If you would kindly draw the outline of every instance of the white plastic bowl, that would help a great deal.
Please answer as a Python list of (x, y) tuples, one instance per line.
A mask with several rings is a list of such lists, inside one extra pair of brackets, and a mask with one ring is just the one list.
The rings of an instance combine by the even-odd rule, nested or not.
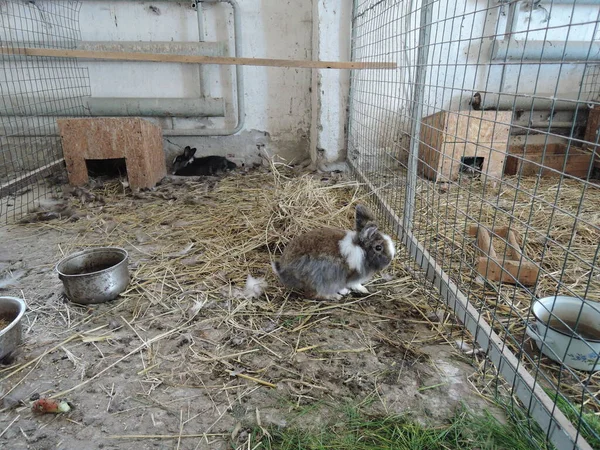
[[(586, 371), (595, 371), (600, 370), (600, 303), (567, 296), (554, 296), (540, 299), (534, 302), (532, 312), (537, 321), (529, 323), (526, 329), (527, 334), (533, 339), (541, 350), (543, 354), (574, 369)], [(589, 327), (598, 335), (599, 339), (582, 339), (547, 325), (550, 317), (557, 317), (565, 322), (575, 323), (579, 316), (579, 324)]]

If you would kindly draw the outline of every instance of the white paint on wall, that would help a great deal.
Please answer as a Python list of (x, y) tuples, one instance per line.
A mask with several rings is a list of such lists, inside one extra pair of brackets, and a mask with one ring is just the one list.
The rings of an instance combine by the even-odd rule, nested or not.
[[(502, 6), (485, 0), (458, 0), (454, 2), (433, 2), (427, 73), (424, 85), (423, 117), (442, 110), (470, 109), (469, 102), (475, 92), (485, 92), (486, 102), (494, 105), (494, 94), (520, 94), (552, 97), (556, 91), (556, 97), (577, 99), (586, 64), (496, 64), (490, 59), (495, 36), (502, 40), (506, 27), (508, 4)], [(397, 63), (399, 68), (389, 71), (358, 71), (354, 73), (353, 121), (357, 127), (350, 132), (349, 152), (352, 157), (355, 147), (374, 152), (380, 149), (408, 151), (407, 141), (402, 142), (402, 135), (410, 132), (415, 120), (413, 113), (420, 22), (421, 0), (409, 2), (385, 2), (365, 3), (357, 21), (359, 27), (355, 55), (358, 61), (378, 61), (386, 59)], [(518, 16), (514, 26), (512, 38), (520, 41), (537, 39), (555, 42), (574, 41), (588, 41), (599, 36), (595, 21), (599, 13), (598, 5), (553, 5), (540, 4), (547, 9), (528, 9), (527, 2), (517, 2)], [(567, 27), (571, 20), (575, 25)], [(581, 100), (587, 96), (582, 92)]]
[[(226, 137), (169, 137), (168, 150), (175, 151), (178, 147), (187, 145), (196, 146), (199, 154), (208, 152), (225, 155), (257, 156), (257, 144), (264, 144), (270, 153), (278, 153), (288, 160), (301, 159), (308, 157), (311, 108), (310, 93), (311, 71), (306, 69), (274, 68), (245, 66), (242, 70), (244, 75), (245, 121), (244, 130), (237, 136)], [(178, 118), (172, 120), (173, 128), (233, 128), (236, 123), (234, 66), (203, 66), (203, 75), (207, 92), (201, 93), (198, 65), (112, 62), (86, 62), (90, 72), (93, 95), (111, 97), (197, 97), (202, 94), (212, 97), (224, 98), (229, 119), (217, 118), (192, 119)], [(85, 1), (81, 10), (82, 40), (107, 41), (199, 41), (197, 15), (190, 3)], [(312, 2), (269, 0), (245, 0), (238, 2), (242, 21), (242, 56), (259, 58), (312, 59)], [(204, 41), (227, 41), (230, 50), (234, 48), (233, 31), (233, 15), (228, 4), (202, 3), (203, 11)]]
[[(311, 144), (325, 162), (340, 160), (344, 155), (348, 71), (258, 67), (244, 66), (245, 126), (236, 136), (216, 137), (170, 136), (165, 139), (168, 161), (173, 153), (188, 145), (198, 148), (198, 154), (208, 153), (252, 158), (257, 156), (259, 147), (280, 155), (290, 162), (305, 159), (309, 154)], [(248, 57), (311, 60), (316, 59), (349, 60), (350, 13), (352, 5), (351, 0), (294, 0), (238, 0), (242, 22), (241, 33), (241, 56)], [(226, 118), (148, 118), (166, 129), (233, 129), (237, 122), (234, 66), (202, 66), (183, 64), (80, 60), (80, 67), (88, 69), (92, 97), (178, 97), (197, 98), (204, 96), (225, 99)], [(79, 21), (82, 41), (196, 42), (200, 40), (227, 42), (227, 54), (234, 54), (233, 15), (230, 5), (202, 1), (203, 37), (199, 32), (197, 13), (190, 2), (85, 0), (81, 5)], [(53, 1), (21, 4), (20, 14), (33, 17), (45, 8), (52, 8)], [(16, 62), (17, 67), (6, 74), (17, 74), (20, 79), (37, 79), (24, 64)], [(35, 40), (36, 30), (11, 30), (21, 36), (4, 36), (5, 40)], [(14, 88), (23, 87), (25, 94), (39, 92), (39, 87), (23, 83), (12, 84)], [(37, 67), (52, 66), (53, 61), (40, 62)], [(53, 127), (53, 118), (42, 118), (43, 122)], [(314, 118), (315, 125), (311, 134), (311, 122)]]

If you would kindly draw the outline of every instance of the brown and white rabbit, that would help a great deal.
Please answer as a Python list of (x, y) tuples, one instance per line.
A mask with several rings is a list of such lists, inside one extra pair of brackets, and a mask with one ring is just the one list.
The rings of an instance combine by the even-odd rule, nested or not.
[(311, 298), (330, 300), (338, 300), (352, 291), (363, 293), (369, 293), (363, 284), (377, 272), (382, 270), (390, 264), (395, 254), (395, 247), (391, 237), (380, 232), (370, 211), (364, 205), (356, 205), (356, 231), (327, 228), (316, 229), (295, 238), (287, 245), (280, 260), (272, 263), (273, 270), (285, 286), (301, 291)]

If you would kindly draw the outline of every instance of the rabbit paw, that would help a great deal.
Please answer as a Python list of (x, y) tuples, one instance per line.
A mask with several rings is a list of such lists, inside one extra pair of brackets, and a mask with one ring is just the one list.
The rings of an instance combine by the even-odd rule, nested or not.
[(316, 301), (317, 300), (334, 301), (338, 301), (342, 299), (343, 297), (342, 295), (338, 294), (327, 294), (325, 295), (319, 295), (315, 296)]
[(363, 285), (359, 283), (360, 284), (356, 284), (350, 285), (348, 286), (350, 290), (364, 294), (369, 294), (369, 292)]
[(345, 288), (341, 289), (338, 293), (339, 295), (344, 296), (348, 295), (351, 291), (349, 289)]

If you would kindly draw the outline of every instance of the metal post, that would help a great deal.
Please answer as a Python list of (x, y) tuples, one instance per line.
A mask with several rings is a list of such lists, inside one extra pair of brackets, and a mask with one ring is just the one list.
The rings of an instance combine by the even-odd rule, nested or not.
[[(198, 38), (199, 42), (205, 42), (204, 18), (203, 13), (202, 2), (196, 2), (197, 23), (198, 33)], [(199, 87), (200, 89), (199, 95), (206, 98), (207, 92), (205, 80), (205, 75), (203, 65), (199, 64), (198, 67)]]
[[(352, 134), (352, 126), (351, 113), (353, 105), (353, 99), (354, 71), (350, 70), (347, 111), (346, 124), (346, 145), (347, 159), (350, 160), (350, 137)], [(351, 15), (350, 19), (351, 21), (351, 32), (350, 55), (350, 61), (355, 61), (355, 49), (356, 29), (354, 21), (354, 17), (357, 10), (357, 0), (353, 0)]]
[(408, 162), (407, 184), (403, 223), (404, 232), (409, 232), (412, 227), (415, 205), (419, 150), (420, 138), (420, 133), (424, 102), (424, 91), (426, 79), (430, 40), (431, 25), (432, 19), (432, 0), (422, 0), (420, 15), (420, 22), (418, 52), (416, 68), (415, 88), (413, 98), (413, 106), (411, 109), (411, 116), (413, 120), (413, 124), (411, 132), (411, 143)]

